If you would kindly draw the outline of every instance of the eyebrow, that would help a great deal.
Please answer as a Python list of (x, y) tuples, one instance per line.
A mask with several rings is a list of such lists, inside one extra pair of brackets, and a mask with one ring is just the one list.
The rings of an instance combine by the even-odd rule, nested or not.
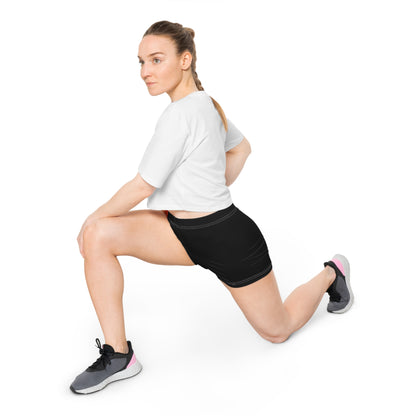
[[(161, 54), (166, 55), (162, 52), (155, 52), (153, 53), (148, 55), (149, 57), (157, 54)], [(138, 55), (138, 59), (141, 59), (140, 55), (139, 57)]]

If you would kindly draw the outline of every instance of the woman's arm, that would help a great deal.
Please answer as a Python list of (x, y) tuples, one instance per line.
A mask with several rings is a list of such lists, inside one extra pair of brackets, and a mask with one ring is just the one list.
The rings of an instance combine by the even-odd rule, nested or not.
[(226, 172), (225, 170), (226, 185), (229, 186), (233, 183), (240, 173), (248, 157), (251, 152), (251, 148), (248, 141), (245, 137), (242, 142), (227, 152), (226, 153)]
[(139, 173), (138, 173), (135, 178), (123, 185), (110, 200), (101, 206), (88, 217), (82, 226), (77, 238), (81, 255), (84, 257), (83, 242), (83, 236), (85, 228), (99, 218), (113, 216), (119, 216), (128, 212), (143, 200), (148, 197), (154, 192), (155, 188), (145, 181), (143, 179)]
[(119, 189), (110, 200), (101, 206), (88, 217), (91, 220), (104, 217), (113, 216), (119, 216), (125, 214), (153, 193), (156, 188), (151, 185), (144, 180), (138, 172), (135, 178), (128, 182)]

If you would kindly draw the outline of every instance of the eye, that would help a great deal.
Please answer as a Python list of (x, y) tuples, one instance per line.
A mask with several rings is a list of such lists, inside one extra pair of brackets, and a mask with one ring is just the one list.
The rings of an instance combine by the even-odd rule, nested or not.
[[(160, 58), (155, 58), (154, 57), (153, 62), (155, 61), (159, 61), (155, 63), (159, 63), (161, 62)], [(144, 64), (144, 61), (140, 60), (139, 59), (139, 64), (142, 65)]]

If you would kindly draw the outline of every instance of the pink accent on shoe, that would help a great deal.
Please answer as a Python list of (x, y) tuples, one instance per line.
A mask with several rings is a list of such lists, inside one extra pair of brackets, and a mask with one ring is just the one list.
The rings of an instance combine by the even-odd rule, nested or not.
[(342, 264), (339, 260), (335, 259), (332, 259), (332, 260), (344, 276), (345, 276), (345, 272)]
[(136, 360), (136, 359), (134, 352), (130, 362), (127, 367), (128, 369), (131, 365), (135, 364)]

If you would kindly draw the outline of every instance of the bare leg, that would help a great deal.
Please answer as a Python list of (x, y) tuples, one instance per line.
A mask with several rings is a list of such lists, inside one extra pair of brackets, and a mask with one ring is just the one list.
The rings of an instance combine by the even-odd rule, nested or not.
[(288, 297), (284, 303), (282, 302), (273, 270), (265, 277), (247, 286), (239, 288), (233, 288), (223, 283), (227, 288), (250, 323), (257, 332), (264, 338), (274, 343), (279, 343), (284, 341), (295, 331), (302, 327), (310, 318), (317, 308), (324, 294), (335, 278), (335, 273), (331, 267), (327, 267), (311, 280), (295, 289)]
[(194, 265), (182, 245), (173, 232), (163, 211), (145, 210), (138, 210), (119, 217), (108, 217), (100, 219), (85, 228), (84, 235), (84, 268), (88, 289), (104, 335), (105, 343), (113, 346), (116, 352), (126, 353), (128, 349), (126, 338), (122, 297), (123, 299), (124, 281), (123, 273), (117, 255), (129, 255), (154, 264), (179, 265)]
[(123, 306), (122, 300), (124, 287), (124, 280), (122, 270), (117, 257), (113, 255), (98, 245), (93, 249), (89, 249), (84, 261), (84, 268), (87, 284), (91, 298), (105, 338), (105, 343), (111, 345), (116, 352), (127, 353), (128, 349), (126, 338), (124, 321)]
[(284, 306), (290, 317), (291, 323), (290, 329), (291, 333), (302, 327), (311, 317), (318, 307), (323, 296), (336, 277), (335, 272), (331, 267), (327, 266), (318, 275), (306, 283), (296, 288), (287, 298), (284, 303)]

